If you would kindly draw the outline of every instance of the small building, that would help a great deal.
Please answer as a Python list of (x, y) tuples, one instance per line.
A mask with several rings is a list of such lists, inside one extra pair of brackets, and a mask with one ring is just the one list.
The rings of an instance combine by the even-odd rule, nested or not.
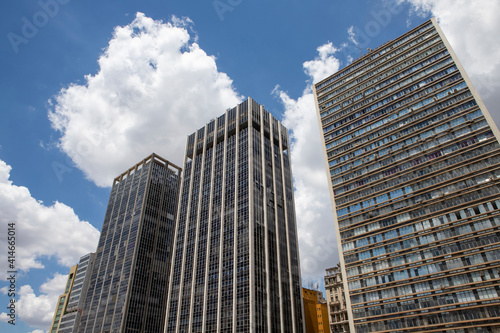
[(330, 333), (330, 328), (329, 324), (328, 315), (327, 303), (320, 291), (304, 288), (302, 289), (304, 308), (305, 324), (307, 333)]
[(350, 332), (347, 314), (347, 310), (340, 263), (335, 267), (326, 269), (325, 282), (326, 300), (328, 304), (328, 315), (331, 333), (339, 333)]

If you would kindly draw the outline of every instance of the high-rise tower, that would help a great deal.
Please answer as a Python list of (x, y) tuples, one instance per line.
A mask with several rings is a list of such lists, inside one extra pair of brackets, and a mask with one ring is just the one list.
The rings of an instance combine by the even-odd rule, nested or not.
[(59, 296), (57, 303), (56, 308), (52, 322), (49, 331), (51, 333), (55, 333), (59, 332), (59, 329), (63, 316), (66, 312), (67, 307), (71, 292), (75, 279), (76, 272), (78, 267), (79, 266), (75, 265), (70, 268), (70, 272), (68, 276), (63, 294)]
[[(86, 296), (95, 258), (95, 253), (89, 253), (81, 257), (77, 266), (76, 272), (70, 272), (70, 276), (72, 276), (73, 282), (69, 291), (69, 297), (58, 327), (56, 333), (77, 333), (84, 302)], [(48, 332), (53, 333), (53, 329)]]
[(329, 179), (342, 267), (352, 332), (487, 332), (498, 332), (500, 327), (500, 157), (499, 132), (436, 21), (432, 19), (400, 37), (381, 46), (358, 59), (345, 68), (315, 85), (317, 107)]
[(172, 241), (175, 225), (175, 218), (181, 169), (157, 155), (153, 154), (118, 177), (114, 181), (96, 253), (96, 257), (80, 325), (78, 332), (162, 332), (164, 325), (166, 307), (167, 287), (170, 264)]
[(299, 260), (288, 135), (287, 130), (259, 104), (250, 98), (188, 136), (184, 172), (181, 189), (167, 308), (166, 332), (303, 332), (303, 313), (301, 295)]

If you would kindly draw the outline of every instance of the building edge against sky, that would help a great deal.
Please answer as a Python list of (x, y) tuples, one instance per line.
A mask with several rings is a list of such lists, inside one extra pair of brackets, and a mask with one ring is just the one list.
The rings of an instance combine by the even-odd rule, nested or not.
[(70, 268), (70, 271), (65, 286), (64, 293), (60, 295), (57, 302), (55, 311), (51, 325), (48, 332), (53, 333), (58, 332), (63, 317), (66, 311), (71, 292), (73, 285), (75, 281), (75, 276), (77, 271), (78, 265), (75, 265)]
[[(376, 216), (388, 213), (387, 216), (391, 216), (391, 213), (398, 209), (398, 212), (414, 213), (412, 208), (421, 207), (421, 210), (425, 216), (425, 212), (432, 209), (437, 210), (427, 198), (420, 201), (411, 203), (400, 198), (388, 201), (388, 196), (386, 197), (386, 203), (381, 202), (381, 205), (377, 205), (370, 207), (375, 204), (374, 198), (368, 195), (365, 197), (366, 209), (365, 206), (361, 209), (361, 201), (358, 200), (361, 195), (361, 191), (366, 188), (366, 183), (357, 188), (360, 193), (349, 192), (346, 190), (344, 193), (353, 194), (350, 199), (346, 195), (336, 194), (334, 192), (334, 188), (339, 189), (340, 184), (352, 183), (358, 179), (360, 174), (354, 176), (355, 173), (366, 165), (374, 165), (386, 157), (381, 153), (387, 145), (375, 149), (377, 151), (376, 157), (373, 157), (375, 154), (370, 154), (366, 148), (359, 156), (363, 156), (364, 160), (359, 159), (354, 161), (358, 155), (354, 155), (354, 150), (356, 153), (364, 148), (371, 145), (366, 143), (360, 143), (361, 141), (356, 141), (367, 137), (361, 132), (363, 124), (370, 124), (372, 126), (370, 129), (366, 129), (366, 133), (376, 128), (382, 129), (386, 126), (385, 123), (378, 124), (373, 120), (376, 118), (378, 120), (384, 117), (381, 117), (384, 114), (382, 111), (386, 110), (388, 115), (390, 111), (387, 111), (387, 107), (399, 104), (402, 100), (408, 100), (409, 93), (405, 96), (403, 91), (412, 85), (409, 82), (404, 83), (404, 81), (398, 80), (399, 88), (394, 88), (394, 82), (391, 82), (384, 87), (380, 87), (377, 89), (378, 95), (376, 98), (373, 98), (375, 89), (368, 91), (368, 87), (376, 86), (372, 82), (380, 80), (389, 82), (388, 78), (396, 74), (393, 73), (382, 78), (375, 75), (370, 76), (372, 81), (363, 87), (359, 87), (358, 83), (354, 83), (356, 80), (352, 78), (359, 74), (368, 72), (365, 67), (372, 65), (383, 58), (384, 61), (390, 59), (401, 66), (409, 69), (409, 73), (403, 77), (417, 77), (411, 73), (412, 65), (416, 73), (420, 73), (422, 78), (431, 78), (434, 74), (434, 81), (431, 79), (415, 89), (415, 92), (411, 92), (411, 97), (418, 92), (428, 91), (427, 97), (436, 95), (435, 99), (428, 104), (425, 108), (421, 108), (421, 106), (409, 109), (409, 105), (413, 104), (410, 101), (408, 105), (408, 114), (417, 114), (440, 103), (442, 96), (444, 101), (447, 98), (450, 100), (457, 96), (470, 101), (470, 107), (478, 110), (478, 119), (474, 120), (472, 118), (454, 117), (454, 119), (469, 119), (464, 121), (469, 125), (464, 127), (461, 123), (455, 127), (449, 126), (446, 121), (442, 121), (439, 124), (446, 125), (449, 128), (442, 133), (450, 133), (449, 136), (455, 135), (454, 130), (457, 126), (462, 130), (461, 139), (450, 140), (447, 144), (451, 142), (457, 144), (465, 139), (465, 137), (471, 137), (472, 142), (487, 140), (491, 144), (488, 147), (491, 147), (492, 150), (498, 149), (498, 138), (500, 138), (500, 134), (478, 93), (473, 87), (471, 82), (439, 26), (434, 18), (394, 40), (386, 43), (356, 60), (350, 65), (318, 83), (313, 87), (319, 126), (323, 131), (321, 136), (322, 144), (323, 144), (324, 159), (325, 159), (327, 177), (331, 180), (329, 188), (335, 222), (336, 236), (338, 241), (339, 253), (340, 253), (340, 261), (344, 278), (344, 287), (346, 291), (347, 308), (349, 309), (349, 324), (352, 332), (356, 331), (352, 308), (353, 308), (352, 300), (353, 295), (349, 296), (353, 292), (349, 289), (349, 277), (360, 274), (359, 272), (363, 269), (367, 269), (359, 276), (369, 281), (369, 283), (374, 283), (369, 279), (377, 279), (375, 284), (368, 286), (366, 284), (368, 282), (359, 280), (360, 285), (356, 288), (350, 288), (354, 290), (359, 288), (363, 282), (365, 289), (373, 289), (375, 292), (370, 295), (378, 298), (378, 296), (383, 294), (377, 289), (376, 285), (382, 283), (381, 274), (374, 277), (374, 270), (376, 274), (380, 274), (380, 267), (375, 268), (373, 262), (376, 261), (379, 263), (385, 262), (384, 265), (390, 261), (380, 259), (384, 257), (382, 256), (372, 260), (372, 258), (381, 255), (378, 253), (365, 251), (370, 256), (365, 258), (358, 259), (356, 263), (358, 266), (352, 264), (353, 257), (349, 254), (349, 257), (343, 252), (353, 253), (356, 252), (358, 247), (367, 246), (370, 241), (372, 245), (365, 248), (371, 250), (372, 248), (382, 249), (386, 251), (386, 247), (377, 247), (381, 245), (390, 243), (387, 233), (383, 235), (379, 233), (380, 239), (371, 239), (365, 237), (376, 232), (370, 232), (376, 229), (368, 229), (375, 224), (372, 223), (369, 225), (365, 223), (374, 220), (378, 221)], [(480, 252), (480, 257), (475, 257), (479, 262), (483, 262), (483, 266), (487, 268), (479, 273), (476, 271), (460, 275), (458, 273), (454, 275), (468, 278), (468, 280), (462, 284), (444, 285), (452, 280), (447, 280), (450, 272), (445, 273), (439, 278), (430, 278), (426, 282), (409, 284), (410, 287), (414, 288), (413, 293), (415, 294), (412, 299), (416, 299), (415, 285), (419, 288), (424, 288), (431, 296), (428, 304), (435, 301), (435, 295), (448, 294), (442, 297), (453, 297), (449, 300), (453, 308), (454, 304), (457, 303), (457, 296), (459, 293), (460, 299), (464, 296), (463, 293), (469, 292), (470, 290), (460, 291), (459, 288), (474, 287), (476, 288), (487, 287), (482, 289), (488, 289), (488, 292), (491, 291), (493, 296), (497, 294), (498, 286), (496, 286), (494, 280), (499, 278), (498, 268), (495, 267), (491, 258), (497, 258), (496, 252), (492, 251), (486, 253), (485, 246), (483, 245), (473, 250)], [(446, 202), (452, 197), (461, 201), (463, 203), (447, 208), (444, 213), (428, 214), (427, 219), (430, 221), (436, 219), (443, 214), (442, 218), (451, 219), (452, 214), (455, 220), (458, 216), (461, 216), (460, 221), (464, 221), (464, 228), (468, 226), (465, 224), (470, 223), (473, 226), (475, 232), (469, 233), (467, 236), (472, 235), (472, 239), (479, 239), (480, 236), (478, 227), (474, 224), (479, 222), (472, 222), (472, 219), (469, 221), (465, 217), (465, 208), (472, 209), (471, 206), (468, 206), (466, 197), (463, 198), (456, 194), (460, 192), (451, 193), (443, 187), (434, 199), (434, 202)], [(413, 46), (409, 47), (404, 56), (413, 56), (415, 53), (422, 57), (415, 61), (421, 61), (422, 58), (428, 60), (436, 66), (443, 65), (435, 68), (429, 72), (429, 75), (425, 74), (419, 68), (415, 68), (418, 62), (415, 62), (415, 64), (407, 65), (398, 62), (399, 61), (388, 56), (395, 50), (402, 47), (401, 45), (408, 45), (408, 40), (419, 41), (415, 42), (416, 47), (421, 49), (413, 49)], [(470, 217), (470, 214), (480, 214), (486, 218), (485, 223), (489, 225), (488, 230), (495, 234), (498, 231), (499, 224), (496, 224), (496, 227), (491, 226), (491, 221), (488, 218), (492, 219), (496, 217), (491, 217), (500, 208), (500, 202), (494, 204), (478, 199), (472, 201), (480, 201), (480, 208), (474, 207), (472, 211), (467, 211), (467, 217)], [(457, 326), (454, 326), (454, 328), (466, 327), (470, 323), (470, 320), (476, 319), (480, 325), (481, 320), (485, 323), (488, 321), (483, 317), (468, 319), (463, 316), (462, 312), (451, 309), (447, 315), (450, 316), (445, 318), (443, 313), (442, 317), (431, 318), (430, 316), (425, 317), (426, 322), (432, 324), (432, 320), (437, 319), (436, 323), (444, 326), (446, 323), (445, 321), (454, 316), (462, 316), (459, 318)], [(433, 222), (429, 225), (434, 225), (432, 231), (438, 231), (440, 228), (445, 228), (451, 234), (442, 239), (441, 243), (446, 242), (446, 240), (453, 240), (461, 234), (457, 232), (455, 227), (451, 227), (455, 223), (449, 222), (444, 227), (438, 226), (437, 222)], [(448, 87), (455, 87), (454, 90), (445, 91), (445, 98), (442, 95), (438, 96), (430, 90), (439, 90), (442, 87), (432, 85), (443, 80), (435, 73), (444, 73), (442, 77), (450, 80), (446, 83), (450, 85)], [(453, 260), (461, 260), (456, 262), (457, 267), (466, 267), (462, 269), (467, 269), (467, 272), (473, 268), (468, 268), (466, 263), (466, 256), (460, 256), (463, 252), (468, 252), (460, 248), (460, 251), (457, 251), (458, 248), (453, 248), (454, 250)], [(440, 139), (444, 137), (440, 131), (439, 134), (437, 128), (433, 135), (429, 138), (418, 139), (415, 147), (423, 147), (428, 141), (431, 146), (432, 140), (435, 138)], [(342, 231), (350, 227), (349, 221), (353, 222), (352, 224), (360, 225), (359, 228), (364, 228), (366, 234), (362, 234), (360, 230), (352, 231), (352, 235), (347, 236), (347, 232)], [(388, 90), (387, 87), (394, 88), (387, 92), (387, 96), (392, 96), (392, 91), (399, 91), (402, 94), (397, 96), (394, 95), (394, 99), (390, 101), (387, 100), (383, 104), (380, 103), (383, 99), (383, 92)], [(496, 170), (493, 170), (492, 164), (485, 168), (490, 168), (494, 175), (483, 181), (495, 184), (495, 180), (500, 176), (498, 172), (498, 166)], [(451, 260), (438, 261), (445, 257), (435, 254), (437, 257), (435, 260), (430, 260), (435, 262), (439, 261), (440, 267), (448, 267), (448, 269), (453, 266), (451, 265)], [(339, 149), (332, 149), (333, 147), (346, 147), (347, 145), (342, 146), (345, 143), (349, 144), (355, 141), (360, 144), (356, 149), (347, 149), (343, 152)], [(448, 106), (442, 106), (443, 109), (450, 110), (451, 113), (453, 110), (457, 110), (458, 108), (452, 109), (453, 105), (460, 105), (460, 107), (465, 105), (462, 101), (454, 101), (451, 107)], [(363, 332), (370, 330), (370, 324), (365, 324), (363, 327), (362, 323), (358, 321), (356, 324), (359, 324), (358, 330)], [(485, 297), (483, 294), (478, 296), (477, 291), (472, 296), (476, 295), (472, 303), (480, 304), (482, 299)], [(497, 309), (492, 306), (489, 307), (494, 313), (489, 313), (490, 316), (495, 317), (497, 322), (500, 315)], [(489, 161), (489, 155), (483, 154), (482, 159), (472, 159), (474, 162), (488, 161), (490, 164), (497, 161)], [(495, 246), (499, 244), (498, 236), (491, 236), (491, 239), (485, 241), (484, 238), (481, 238), (481, 241), (495, 243)], [(453, 177), (446, 182), (436, 184), (432, 188), (435, 189), (438, 185), (444, 185), (457, 182), (458, 179)], [(404, 325), (411, 325), (410, 323), (414, 319), (414, 324), (418, 327), (418, 318), (405, 318)], [(497, 185), (486, 188), (484, 185), (483, 189), (490, 191), (491, 193), (498, 193), (499, 190)], [(351, 210), (351, 205), (349, 209), (340, 207), (346, 207), (347, 202), (359, 202), (359, 205)], [(416, 236), (418, 230), (416, 226), (411, 225), (406, 220), (400, 223), (416, 229), (411, 235)], [(438, 242), (432, 244), (437, 244), (441, 239), (437, 233), (426, 233)], [(369, 110), (364, 107), (372, 102), (378, 101), (379, 105)], [(456, 111), (458, 113), (448, 116), (451, 117), (459, 114), (465, 117), (469, 115), (467, 112), (462, 110)], [(344, 75), (347, 76), (346, 73), (353, 73), (350, 82), (345, 77), (343, 83), (339, 83)], [(489, 128), (491, 132), (484, 134), (485, 136), (480, 138), (473, 137), (470, 133), (478, 133), (478, 136), (483, 134)], [(416, 252), (414, 254), (422, 255), (421, 259), (429, 259), (426, 252), (424, 257), (424, 250)], [(405, 145), (396, 149), (394, 152), (384, 152), (389, 156), (393, 156), (394, 153), (402, 152), (401, 148)], [(356, 105), (359, 105), (361, 101), (365, 104), (358, 108), (356, 112), (350, 112)], [(397, 120), (397, 115), (387, 121), (388, 126)], [(409, 266), (391, 263), (391, 268), (400, 265), (399, 268), (408, 268)], [(393, 229), (384, 225), (378, 225), (379, 230)], [(373, 170), (376, 168), (362, 174), (366, 177), (374, 174)], [(342, 221), (339, 222), (338, 207), (342, 209)], [(394, 240), (401, 240), (402, 235), (398, 229), (399, 236), (396, 235), (397, 238), (391, 239), (394, 245)], [(388, 73), (394, 67), (391, 65), (382, 69)], [(404, 110), (404, 103), (394, 108), (394, 110)], [(462, 78), (464, 83), (459, 86), (449, 82), (461, 81)], [(352, 163), (346, 163), (347, 159), (341, 160), (333, 157), (347, 157)], [(402, 175), (405, 173), (409, 174), (408, 170), (412, 170), (416, 168), (408, 169), (395, 174)], [(365, 297), (365, 303), (368, 303), (367, 294), (363, 294), (358, 291), (355, 292), (362, 295), (361, 297)], [(369, 119), (367, 117), (362, 120), (363, 112), (373, 116)], [(357, 215), (359, 212), (372, 211), (372, 213), (364, 215)], [(410, 270), (401, 270), (395, 273), (408, 274)], [(445, 64), (444, 61), (438, 64), (437, 59), (450, 59)], [(415, 238), (416, 245), (423, 244), (421, 239)], [(393, 293), (396, 289), (386, 288), (384, 291)], [(481, 117), (481, 111), (485, 121), (484, 124), (480, 122), (479, 117)], [(366, 312), (364, 316), (365, 320), (370, 320), (370, 315)], [(416, 100), (422, 100), (425, 99), (423, 92)], [(412, 196), (407, 191), (403, 198), (411, 198)], [(375, 72), (381, 69), (377, 66), (370, 67)], [(372, 314), (373, 317), (379, 316), (383, 318), (383, 313)], [(480, 196), (487, 195), (483, 193), (481, 194), (481, 188), (473, 194), (478, 195), (476, 192), (479, 192)], [(383, 179), (396, 179), (397, 177), (392, 177), (389, 175), (383, 177), (388, 177)], [(354, 232), (358, 232), (361, 237), (351, 238), (354, 237)], [(358, 271), (358, 273), (354, 273), (348, 269), (351, 267)], [(474, 175), (472, 170), (469, 175), (471, 178), (466, 180), (472, 180)], [(431, 162), (427, 167), (433, 167), (437, 162)], [(402, 304), (401, 300), (396, 303), (394, 302), (395, 307)], [(344, 140), (341, 142), (342, 139), (332, 141), (334, 137), (343, 138)], [(385, 208), (378, 209), (374, 211), (374, 207), (385, 206)], [(401, 323), (390, 323), (396, 325), (393, 329), (398, 329), (397, 325), (401, 325)], [(448, 162), (448, 159), (441, 158), (436, 160)], [(441, 69), (448, 68), (451, 71), (445, 72)], [(353, 216), (352, 221), (350, 217), (346, 221), (345, 216)], [(464, 306), (463, 308), (470, 311), (471, 307)], [(398, 75), (404, 72), (398, 68)], [(361, 242), (358, 244), (354, 243), (354, 240), (359, 240)], [(344, 234), (344, 239), (349, 239), (349, 241), (344, 242), (342, 237)], [(442, 143), (437, 146), (443, 147), (446, 143)], [(439, 247), (439, 251), (445, 251), (444, 248)], [(371, 111), (376, 110), (375, 112), (381, 112), (377, 115)], [(480, 280), (477, 280), (474, 274), (478, 275)], [(425, 67), (428, 63), (421, 67), (429, 69), (430, 67)], [(401, 143), (405, 140), (395, 139)], [(404, 52), (399, 53), (397, 60)], [(428, 34), (429, 38), (421, 36)], [(339, 197), (339, 201), (336, 202), (336, 196)], [(413, 218), (413, 220), (419, 221), (419, 218)], [(395, 269), (392, 270), (387, 267), (391, 272), (395, 272)], [(438, 305), (445, 308), (448, 305)], [(468, 93), (467, 89), (470, 90), (469, 96), (466, 96)], [(384, 108), (379, 107), (383, 105), (388, 105)], [(339, 183), (334, 184), (333, 182), (339, 180)], [(371, 322), (374, 325), (378, 325), (379, 323)], [(386, 192), (389, 193), (390, 190), (395, 188), (390, 188)], [(386, 208), (388, 211), (384, 212), (381, 211)], [(384, 157), (378, 160), (381, 154)], [(398, 226), (398, 224), (393, 224), (392, 227)], [(432, 59), (430, 55), (433, 54), (435, 56)], [(346, 124), (349, 124), (350, 127), (346, 128)], [(358, 162), (360, 164), (354, 165), (353, 163)], [(408, 258), (403, 258), (409, 263)], [(430, 126), (433, 131), (436, 128)], [(484, 126), (483, 128), (475, 128), (480, 126)], [(464, 215), (456, 215), (464, 212)], [(340, 222), (346, 223), (340, 226)], [(373, 299), (374, 303), (377, 303), (377, 300)], [(382, 326), (376, 330), (382, 330)], [(422, 309), (413, 310), (418, 312)], [(399, 117), (403, 116), (402, 113), (399, 114)], [(392, 256), (385, 256), (390, 258), (391, 261)], [(427, 52), (424, 55), (422, 50)], [(352, 155), (345, 155), (352, 152)], [(429, 160), (436, 157), (429, 157)], [(430, 31), (435, 28), (435, 32)], [(368, 81), (360, 82), (364, 84)], [(360, 128), (356, 131), (352, 129)], [(357, 199), (354, 195), (359, 195)], [(494, 205), (498, 207), (495, 209), (493, 207)], [(396, 229), (391, 230), (396, 233)], [(420, 153), (414, 156), (420, 156)], [(367, 194), (371, 188), (366, 191)], [(367, 244), (361, 243), (367, 241)], [(353, 117), (349, 119), (346, 119), (351, 116)], [(353, 176), (349, 179), (346, 177)], [(443, 46), (439, 46), (441, 42)], [(435, 110), (433, 112), (440, 113)], [(424, 119), (432, 119), (429, 117)], [(494, 197), (491, 195), (492, 201)], [(367, 219), (363, 221), (365, 216)], [(375, 142), (372, 139), (370, 142)], [(483, 146), (478, 149), (483, 149)], [(387, 205), (387, 202), (392, 203)], [(428, 220), (423, 220), (422, 223)], [(471, 258), (467, 257), (468, 261)], [(357, 80), (363, 81), (359, 78)], [(399, 132), (395, 131), (397, 135)], [(359, 134), (355, 136), (356, 132)], [(466, 150), (474, 152), (473, 150)], [(481, 185), (474, 185), (477, 187)], [(416, 277), (412, 276), (414, 280)], [(434, 283), (433, 287), (430, 286)], [(353, 92), (357, 88), (360, 88)], [(340, 121), (342, 118), (344, 121)], [(429, 172), (427, 169), (425, 172)], [(380, 182), (375, 184), (381, 184)], [(398, 204), (400, 207), (396, 207)], [(474, 212), (474, 209), (478, 210)], [(463, 236), (469, 240), (466, 236)], [(380, 294), (374, 294), (380, 292)], [(419, 298), (423, 302), (422, 298)], [(359, 302), (359, 298), (356, 301)], [(460, 135), (456, 134), (457, 137)], [(358, 217), (358, 220), (355, 220)]]
[(305, 288), (303, 287), (302, 289), (304, 308), (305, 325), (307, 333), (331, 333), (330, 328), (330, 324), (329, 319), (327, 302), (324, 298), (321, 291)]
[(249, 98), (188, 136), (180, 195), (169, 288), (165, 332), (270, 332), (278, 329), (288, 332), (303, 332), (304, 316), (300, 280), (300, 271), (288, 134), (286, 128), (260, 105)]
[(96, 256), (79, 328), (79, 332), (159, 332), (163, 327), (171, 253), (181, 169), (158, 155), (152, 154), (119, 176), (114, 181), (105, 215), (101, 234), (96, 252)]

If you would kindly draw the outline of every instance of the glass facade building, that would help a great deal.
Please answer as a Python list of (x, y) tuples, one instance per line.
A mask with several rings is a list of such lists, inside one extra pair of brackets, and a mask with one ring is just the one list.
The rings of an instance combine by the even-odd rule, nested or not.
[(90, 278), (95, 258), (95, 253), (90, 253), (81, 257), (74, 276), (74, 281), (70, 290), (68, 302), (66, 306), (65, 312), (61, 319), (57, 332), (60, 333), (77, 333), (83, 306), (84, 300), (87, 292)]
[(286, 129), (260, 105), (250, 98), (188, 136), (183, 179), (181, 184), (180, 197), (169, 287), (165, 332), (303, 332), (303, 313), (301, 297), (300, 272), (288, 134)]
[(349, 318), (352, 332), (498, 332), (500, 327), (500, 159), (499, 132), (436, 21), (432, 19), (407, 33), (371, 51), (343, 69), (315, 85), (315, 94), (334, 211)]
[(176, 211), (181, 169), (157, 155), (153, 154), (115, 179), (111, 192), (97, 249), (94, 266), (78, 332), (162, 332), (164, 325), (166, 307), (167, 288)]
[(70, 270), (63, 294), (59, 296), (56, 308), (52, 322), (48, 332), (55, 333), (59, 332), (59, 328), (61, 324), (63, 316), (66, 312), (67, 307), (71, 292), (75, 279), (77, 269), (77, 265), (75, 265), (70, 268)]

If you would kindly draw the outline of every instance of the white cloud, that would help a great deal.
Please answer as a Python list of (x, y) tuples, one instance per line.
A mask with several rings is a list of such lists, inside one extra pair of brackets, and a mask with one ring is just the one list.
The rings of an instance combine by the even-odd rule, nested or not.
[(327, 77), (338, 70), (340, 65), (340, 61), (335, 57), (333, 56), (339, 49), (333, 46), (331, 42), (325, 44), (318, 47), (317, 50), (319, 54), (314, 60), (308, 61), (303, 64), (305, 71), (311, 78), (314, 84)]
[(442, 29), (483, 100), (496, 123), (500, 125), (500, 113), (498, 109), (500, 102), (500, 33), (500, 21), (497, 16), (500, 11), (500, 1), (496, 0), (468, 1), (464, 0), (405, 0), (412, 4), (414, 12), (418, 15), (431, 15), (437, 18)]
[[(63, 275), (56, 273), (52, 278), (40, 286), (39, 291), (39, 295), (37, 296), (30, 285), (24, 285), (20, 287), (17, 296), (17, 314), (20, 320), (32, 327), (38, 328), (31, 333), (43, 333), (43, 329), (48, 330), (52, 321), (56, 306), (58, 297), (64, 292), (64, 288), (67, 280), (67, 275)], [(1, 320), (8, 318), (6, 313), (1, 313), (0, 316)]]
[[(55, 202), (52, 206), (47, 206), (33, 198), (26, 187), (14, 185), (9, 179), (11, 167), (0, 159), (0, 226), (5, 233), (8, 229), (8, 223), (15, 223), (16, 245), (16, 255), (15, 268), (19, 270), (27, 270), (35, 268), (43, 268), (42, 258), (54, 257), (59, 264), (68, 267), (77, 263), (80, 256), (94, 250), (98, 241), (99, 233), (92, 225), (85, 221), (81, 221), (71, 208), (60, 202)], [(6, 253), (4, 259), (0, 263), (0, 269), (4, 272), (8, 271)], [(7, 237), (0, 237), (0, 248), (7, 249)]]
[[(309, 83), (305, 89), (302, 96), (295, 100), (291, 98), (278, 87), (273, 90), (284, 106), (283, 124), (289, 129), (292, 140), (291, 149), (293, 176), (294, 174), (295, 197), (301, 264), (302, 278), (304, 282), (311, 281), (322, 282), (325, 269), (335, 265), (338, 261), (338, 253), (328, 185), (329, 184), (325, 167), (312, 87)], [(333, 55), (339, 50), (329, 43), (317, 48), (319, 55), (313, 60), (304, 63), (304, 69), (314, 83), (335, 72), (339, 69), (340, 61)]]
[(243, 99), (236, 92), (229, 77), (217, 69), (215, 58), (206, 54), (195, 42), (197, 36), (191, 36), (187, 29), (191, 29), (193, 23), (187, 18), (172, 18), (172, 24), (155, 21), (138, 12), (135, 20), (127, 26), (116, 28), (107, 48), (98, 60), (99, 70), (97, 74), (86, 76), (86, 85), (73, 84), (59, 92), (55, 99), (49, 117), (53, 127), (61, 133), (59, 146), (91, 180), (99, 186), (109, 186), (114, 178), (141, 159), (154, 152), (178, 164), (182, 164), (186, 136)]

